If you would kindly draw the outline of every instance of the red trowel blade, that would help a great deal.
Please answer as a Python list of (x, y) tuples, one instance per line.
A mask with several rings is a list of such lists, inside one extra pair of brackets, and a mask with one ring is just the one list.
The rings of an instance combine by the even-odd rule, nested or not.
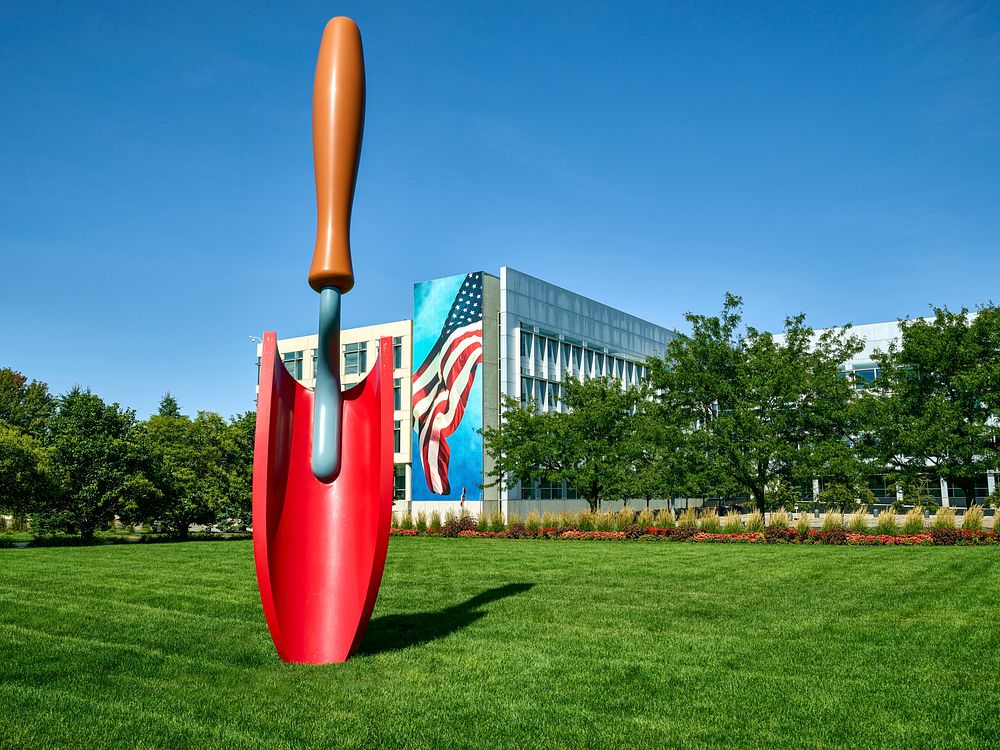
[(313, 477), (310, 461), (312, 436), (313, 392), (292, 379), (278, 355), (274, 332), (265, 334), (260, 369), (253, 484), (253, 534), (255, 562), (265, 617), (279, 655), (286, 662), (319, 664), (345, 661), (359, 647), (374, 606), (383, 572), (388, 543), (393, 494), (393, 411), (391, 338), (381, 338), (374, 368), (364, 381), (343, 394), (341, 471), (329, 485)]

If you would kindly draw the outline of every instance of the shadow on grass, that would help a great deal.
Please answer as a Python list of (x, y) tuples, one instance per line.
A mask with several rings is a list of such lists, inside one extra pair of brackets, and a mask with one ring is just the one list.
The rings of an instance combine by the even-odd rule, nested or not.
[(487, 612), (480, 609), (494, 601), (526, 592), (533, 587), (534, 583), (512, 583), (486, 590), (462, 603), (437, 611), (377, 617), (370, 622), (358, 654), (372, 655), (394, 651), (440, 639), (460, 630), (486, 616)]

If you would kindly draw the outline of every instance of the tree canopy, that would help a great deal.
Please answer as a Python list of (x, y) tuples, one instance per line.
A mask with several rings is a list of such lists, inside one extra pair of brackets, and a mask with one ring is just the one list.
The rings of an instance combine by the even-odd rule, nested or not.
[(867, 390), (867, 429), (864, 444), (877, 463), (910, 479), (931, 470), (965, 493), (969, 505), (975, 503), (977, 485), (988, 471), (1000, 467), (1000, 364), (1000, 308), (988, 305), (972, 315), (966, 308), (954, 313), (946, 308), (934, 308), (934, 318), (900, 321), (901, 340), (874, 355), (882, 373)]

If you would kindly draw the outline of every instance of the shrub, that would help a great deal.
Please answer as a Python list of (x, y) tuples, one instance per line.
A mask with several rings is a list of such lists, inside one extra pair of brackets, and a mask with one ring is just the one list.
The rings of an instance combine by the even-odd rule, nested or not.
[(706, 533), (717, 534), (721, 532), (721, 523), (716, 509), (712, 508), (710, 509), (703, 509), (700, 515), (699, 529)]
[(430, 515), (428, 526), (428, 530), (434, 533), (440, 531), (442, 524), (442, 520), (439, 511), (433, 511)]
[(676, 523), (676, 527), (680, 529), (693, 529), (697, 530), (698, 524), (696, 512), (694, 508), (688, 507), (681, 514)]
[(654, 525), (654, 516), (652, 510), (647, 507), (639, 512), (635, 520), (635, 524), (644, 529)]
[(825, 544), (839, 545), (843, 545), (847, 543), (847, 530), (841, 525), (822, 532), (821, 542)]
[(795, 532), (790, 529), (787, 524), (771, 524), (766, 529), (764, 533), (764, 540), (768, 543), (784, 543), (789, 541), (794, 538)]
[(930, 531), (933, 545), (952, 545), (956, 544), (960, 536), (959, 532), (955, 527), (933, 526)]
[(821, 530), (824, 531), (831, 531), (837, 529), (842, 529), (844, 520), (842, 513), (832, 509), (827, 511), (823, 518)]
[(403, 516), (400, 522), (399, 529), (410, 530), (414, 528), (414, 524), (412, 516), (410, 512), (406, 512)]
[(722, 528), (724, 533), (743, 533), (743, 524), (740, 516), (735, 510), (731, 510), (724, 516)]
[(655, 520), (655, 526), (658, 528), (667, 529), (671, 529), (675, 528), (676, 524), (674, 513), (672, 509), (666, 508), (668, 509), (661, 509), (657, 512)]
[(420, 532), (426, 532), (427, 528), (427, 517), (425, 511), (419, 511), (417, 515), (416, 524), (415, 523), (416, 529)]
[(696, 527), (685, 527), (677, 526), (668, 537), (669, 540), (674, 541), (685, 541), (689, 539), (699, 532)]
[(780, 507), (778, 510), (771, 513), (769, 521), (769, 528), (775, 527), (783, 529), (788, 529), (791, 525), (791, 520), (787, 512), (784, 507)]
[(908, 511), (904, 517), (901, 530), (903, 534), (910, 535), (916, 534), (924, 532), (924, 527), (923, 508), (916, 506)]
[(800, 515), (795, 527), (798, 534), (804, 537), (808, 535), (811, 528), (810, 520), (807, 513), (803, 512)]
[(947, 507), (942, 507), (937, 510), (931, 522), (931, 529), (955, 529), (956, 515), (954, 509)]
[(635, 540), (640, 538), (645, 532), (645, 528), (637, 524), (628, 524), (621, 530), (624, 535), (624, 538), (628, 540)]
[(751, 533), (763, 533), (766, 529), (765, 519), (763, 513), (758, 509), (754, 509), (749, 515), (746, 522), (746, 532)]
[(891, 509), (887, 509), (880, 512), (877, 517), (875, 527), (875, 533), (878, 535), (894, 535), (897, 531), (897, 527), (895, 517), (895, 511)]
[(966, 530), (983, 531), (983, 525), (984, 515), (982, 506), (978, 505), (973, 505), (965, 511), (963, 519), (962, 528)]
[(507, 531), (508, 537), (516, 539), (526, 537), (526, 526), (522, 523), (518, 522), (509, 525)]
[(454, 514), (449, 514), (449, 516), (441, 528), (440, 532), (442, 537), (458, 537), (461, 532), (466, 531), (474, 531), (476, 527), (474, 519), (469, 514), (461, 514), (457, 516)]
[(867, 506), (861, 506), (850, 515), (848, 522), (848, 529), (856, 533), (867, 534), (869, 529), (866, 518), (868, 510)]
[(505, 525), (502, 514), (499, 511), (495, 511), (490, 514), (489, 531), (494, 533), (498, 533), (505, 530)]

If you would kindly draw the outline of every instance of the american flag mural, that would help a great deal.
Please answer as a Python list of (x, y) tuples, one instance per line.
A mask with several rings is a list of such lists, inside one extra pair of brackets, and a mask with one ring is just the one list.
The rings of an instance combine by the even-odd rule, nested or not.
[(427, 488), (434, 495), (451, 495), (449, 472), (451, 453), (447, 440), (458, 429), (466, 410), (478, 367), (482, 361), (483, 281), (482, 272), (465, 275), (444, 319), (440, 334), (413, 377), (412, 411), (416, 436), (415, 446), (418, 450)]

